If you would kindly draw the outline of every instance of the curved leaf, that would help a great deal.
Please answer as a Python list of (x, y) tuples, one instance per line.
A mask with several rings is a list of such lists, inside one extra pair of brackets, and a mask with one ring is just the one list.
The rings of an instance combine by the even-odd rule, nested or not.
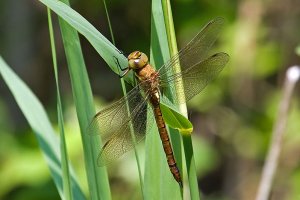
[[(60, 1), (48, 0), (39, 0), (48, 7), (59, 16), (80, 33), (86, 38), (99, 54), (109, 66), (116, 74), (120, 74), (120, 68), (117, 63), (119, 63), (122, 68), (126, 68), (128, 64), (125, 56), (106, 38), (91, 24), (82, 16), (80, 14), (64, 3)], [(134, 83), (133, 78), (133, 73), (132, 72), (124, 77), (124, 80), (132, 85)]]
[[(47, 6), (80, 33), (87, 39), (99, 54), (105, 61), (114, 72), (119, 75), (120, 71), (118, 64), (116, 62), (116, 58), (122, 68), (126, 68), (128, 64), (126, 59), (123, 54), (121, 54), (119, 50), (106, 38), (91, 24), (83, 17), (69, 6), (59, 1), (47, 0), (39, 0)], [(124, 80), (134, 86), (133, 73), (131, 70), (125, 77), (124, 75)], [(153, 52), (155, 57), (159, 57), (158, 52)], [(167, 55), (163, 55), (165, 62), (167, 59)], [(167, 105), (165, 105), (171, 109), (175, 109)], [(181, 127), (175, 127), (178, 129)], [(163, 39), (158, 39), (161, 40)]]
[(169, 126), (174, 129), (176, 129), (183, 135), (189, 135), (191, 134), (193, 130), (193, 126), (191, 122), (185, 117), (179, 113), (174, 110), (168, 108), (165, 104), (161, 103), (160, 105), (163, 115), (164, 119), (168, 125)]
[[(51, 174), (61, 197), (63, 200), (63, 188), (61, 166), (61, 156), (58, 137), (53, 129), (45, 111), (41, 103), (27, 86), (8, 66), (0, 56), (0, 73), (13, 95), (17, 103), (31, 127), (35, 134), (47, 163), (50, 169)], [(85, 198), (73, 173), (71, 168), (72, 195), (74, 199), (85, 199)]]

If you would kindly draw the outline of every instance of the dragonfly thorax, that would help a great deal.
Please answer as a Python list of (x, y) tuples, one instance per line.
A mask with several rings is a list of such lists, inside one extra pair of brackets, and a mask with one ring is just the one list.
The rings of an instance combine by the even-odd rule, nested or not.
[[(202, 91), (208, 83), (216, 77), (221, 71), (229, 60), (229, 56), (225, 53), (218, 53), (208, 57), (206, 55), (219, 34), (219, 31), (223, 23), (223, 19), (219, 18), (212, 21), (199, 32), (193, 40), (163, 65), (159, 67), (158, 71), (150, 64), (147, 56), (143, 53), (139, 51), (132, 52), (128, 57), (128, 67), (124, 69), (120, 65), (116, 57), (116, 63), (122, 72), (119, 77), (125, 76), (128, 72), (132, 70), (137, 78), (138, 84), (121, 99), (96, 114), (89, 126), (88, 134), (99, 133), (107, 139), (99, 154), (97, 162), (99, 166), (103, 166), (119, 157), (134, 147), (140, 141), (144, 138), (145, 134), (151, 130), (152, 121), (155, 118), (157, 129), (159, 133), (170, 170), (177, 182), (182, 186), (182, 181), (180, 172), (178, 169), (164, 120), (160, 104), (160, 100), (166, 100), (175, 106), (184, 103)], [(179, 84), (180, 86), (176, 92), (172, 93), (175, 97), (172, 102), (168, 101), (164, 96), (164, 91), (173, 91), (174, 86)], [(182, 72), (173, 73), (173, 66), (181, 65)], [(151, 103), (152, 113), (149, 109)]]
[(129, 54), (128, 58), (129, 68), (133, 70), (139, 70), (146, 66), (148, 63), (148, 59), (147, 55), (139, 51), (135, 51), (130, 54)]

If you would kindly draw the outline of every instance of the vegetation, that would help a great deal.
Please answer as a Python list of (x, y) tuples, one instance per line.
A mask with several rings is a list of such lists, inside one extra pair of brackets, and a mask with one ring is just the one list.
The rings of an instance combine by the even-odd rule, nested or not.
[[(0, 138), (1, 178), (0, 199), (183, 199), (255, 199), (265, 199), (257, 194), (261, 179), (264, 186), (271, 186), (265, 189), (272, 199), (297, 199), (299, 195), (299, 133), (299, 93), (293, 94), (296, 81), (291, 81), (284, 75), (290, 65), (299, 62), (299, 12), (296, 2), (285, 3), (281, 2), (229, 1), (215, 2), (174, 1), (171, 6), (167, 1), (127, 1), (93, 2), (76, 1), (69, 7), (67, 1), (39, 0), (28, 7), (29, 2), (13, 3), (1, 2), (0, 7), (4, 11), (22, 9), (23, 12), (1, 12), (4, 27), (0, 34), (1, 49), (0, 72), (5, 84), (0, 89)], [(117, 49), (127, 53), (138, 49), (148, 54), (157, 68), (176, 52), (176, 39), (180, 49), (209, 21), (221, 15), (226, 21), (223, 31), (212, 52), (225, 51), (231, 56), (230, 62), (220, 76), (187, 105), (189, 118), (193, 125), (193, 134), (181, 136), (178, 131), (170, 129), (175, 155), (184, 174), (184, 190), (180, 188), (170, 174), (156, 129), (151, 130), (144, 144), (138, 144), (134, 150), (106, 167), (97, 167), (97, 157), (101, 144), (101, 138), (87, 134), (88, 124), (95, 113), (122, 96), (134, 82), (132, 73), (120, 81), (116, 74), (119, 70), (113, 58), (116, 57), (122, 66), (126, 66), (126, 58)], [(166, 117), (179, 120), (182, 127), (189, 129), (191, 124), (176, 112)], [(268, 173), (272, 170), (265, 165), (266, 159), (275, 166), (274, 174), (269, 180), (262, 175), (263, 166)], [(281, 149), (278, 160), (267, 159), (270, 146)], [(54, 22), (52, 26), (51, 15)]]

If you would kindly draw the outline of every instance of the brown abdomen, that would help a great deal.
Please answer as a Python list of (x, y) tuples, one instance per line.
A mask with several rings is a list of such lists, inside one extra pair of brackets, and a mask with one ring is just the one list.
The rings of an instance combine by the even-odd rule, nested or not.
[(168, 134), (164, 120), (162, 116), (161, 110), (159, 104), (160, 103), (154, 103), (155, 102), (152, 103), (155, 117), (159, 132), (163, 147), (164, 150), (166, 155), (168, 164), (171, 172), (178, 183), (182, 186), (182, 180), (180, 174), (180, 172), (177, 166), (174, 156), (171, 144), (169, 138)]

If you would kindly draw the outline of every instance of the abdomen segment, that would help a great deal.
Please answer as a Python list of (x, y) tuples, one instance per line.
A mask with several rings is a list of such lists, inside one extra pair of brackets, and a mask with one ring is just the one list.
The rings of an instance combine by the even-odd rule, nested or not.
[(174, 156), (172, 148), (168, 134), (164, 120), (162, 116), (161, 110), (159, 104), (155, 104), (154, 106), (153, 104), (154, 113), (158, 129), (160, 136), (162, 142), (163, 148), (165, 152), (168, 164), (171, 172), (178, 183), (182, 186), (182, 181), (179, 169), (178, 169)]

